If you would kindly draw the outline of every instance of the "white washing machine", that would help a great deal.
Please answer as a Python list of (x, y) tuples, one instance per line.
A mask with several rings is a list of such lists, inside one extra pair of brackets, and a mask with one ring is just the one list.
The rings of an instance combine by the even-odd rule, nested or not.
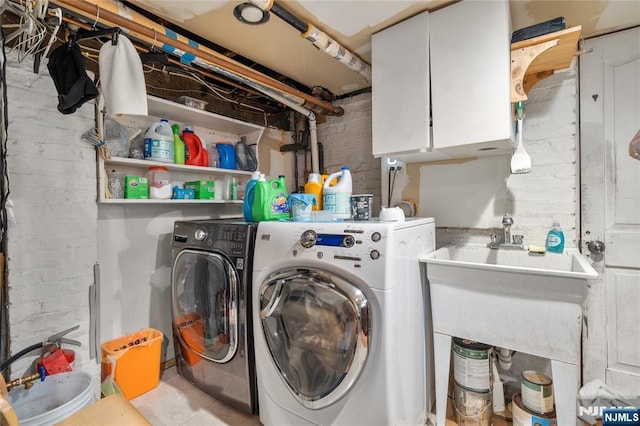
[(433, 402), (433, 370), (431, 332), (428, 294), (422, 284), (418, 257), (435, 249), (435, 226), (432, 218), (416, 218), (402, 222), (381, 222), (377, 221), (330, 223), (261, 222), (257, 230), (254, 260), (253, 318), (260, 421), (265, 425), (331, 424), (336, 425), (424, 425)]

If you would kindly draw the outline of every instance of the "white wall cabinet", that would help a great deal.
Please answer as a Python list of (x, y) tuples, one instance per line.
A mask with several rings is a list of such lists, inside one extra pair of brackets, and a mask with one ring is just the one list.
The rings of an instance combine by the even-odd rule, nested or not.
[(477, 156), (486, 154), (491, 155), (510, 152), (513, 126), (510, 98), (510, 37), (511, 29), (508, 1), (479, 2), (475, 1), (463, 1), (431, 13), (431, 66), (433, 129), (434, 149), (442, 150), (454, 156), (465, 155)]
[(429, 161), (510, 153), (512, 148), (513, 128), (510, 98), (510, 22), (508, 1), (491, 2), (463, 1), (431, 13), (423, 13), (382, 31), (372, 37), (373, 154), (377, 157), (391, 157), (408, 162)]
[[(139, 128), (144, 132), (153, 123), (159, 121), (162, 117), (168, 119), (170, 124), (177, 123), (183, 127), (186, 123), (199, 136), (206, 150), (206, 142), (237, 142), (241, 136), (246, 136), (246, 144), (253, 147), (257, 156), (257, 145), (264, 131), (264, 127), (190, 107), (148, 95), (149, 116), (125, 116), (116, 118), (119, 122), (129, 127)], [(114, 171), (137, 176), (144, 176), (148, 169), (153, 166), (162, 166), (167, 168), (173, 182), (222, 179), (227, 176), (236, 177), (239, 182), (247, 183), (251, 176), (251, 172), (235, 170), (184, 165), (145, 160), (113, 157), (107, 160), (99, 156), (98, 167), (98, 203), (121, 204), (242, 204), (242, 200), (186, 200), (170, 199), (166, 200), (152, 199), (117, 199), (107, 198), (105, 189), (107, 176), (106, 171)]]

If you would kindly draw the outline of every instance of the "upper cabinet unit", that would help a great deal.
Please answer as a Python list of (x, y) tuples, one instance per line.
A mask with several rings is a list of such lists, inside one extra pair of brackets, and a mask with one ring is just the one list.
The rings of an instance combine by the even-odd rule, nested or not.
[(510, 100), (510, 37), (511, 31), (509, 5), (507, 1), (463, 1), (432, 13), (430, 26), (431, 54), (431, 78), (434, 149), (442, 150), (455, 157), (464, 156), (494, 155), (501, 153), (510, 153), (512, 148), (513, 116)]
[(430, 137), (429, 44), (429, 12), (424, 12), (372, 36), (372, 154), (377, 157), (384, 156), (412, 155), (426, 152), (431, 148)]
[(429, 161), (512, 153), (513, 124), (510, 97), (510, 22), (508, 1), (504, 0), (488, 2), (463, 1), (431, 13), (422, 13), (372, 36), (372, 104), (373, 154), (377, 157), (391, 157), (408, 162)]

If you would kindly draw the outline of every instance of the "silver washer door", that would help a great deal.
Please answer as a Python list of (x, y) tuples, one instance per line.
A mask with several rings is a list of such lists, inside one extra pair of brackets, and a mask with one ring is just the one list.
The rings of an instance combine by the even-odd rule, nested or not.
[(348, 392), (359, 376), (367, 358), (370, 341), (370, 306), (365, 296), (357, 286), (335, 274), (316, 269), (304, 268), (292, 268), (273, 273), (259, 288), (259, 304), (262, 329), (272, 358), (283, 380), (300, 403), (309, 408), (319, 409), (334, 403)]
[[(175, 329), (182, 347), (208, 360), (220, 363), (226, 362), (233, 358), (237, 349), (238, 301), (238, 274), (228, 259), (218, 254), (187, 249), (180, 252), (174, 261), (173, 272), (172, 299)], [(183, 354), (189, 360), (193, 355)]]

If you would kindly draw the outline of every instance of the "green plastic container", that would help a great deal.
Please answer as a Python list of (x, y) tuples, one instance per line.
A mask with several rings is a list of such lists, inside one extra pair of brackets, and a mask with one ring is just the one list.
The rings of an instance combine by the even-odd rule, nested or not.
[(284, 176), (279, 176), (279, 178), (266, 181), (261, 176), (254, 186), (254, 196), (252, 208), (253, 222), (266, 221), (289, 220), (290, 216), (290, 212), (288, 202), (288, 193), (286, 187)]

